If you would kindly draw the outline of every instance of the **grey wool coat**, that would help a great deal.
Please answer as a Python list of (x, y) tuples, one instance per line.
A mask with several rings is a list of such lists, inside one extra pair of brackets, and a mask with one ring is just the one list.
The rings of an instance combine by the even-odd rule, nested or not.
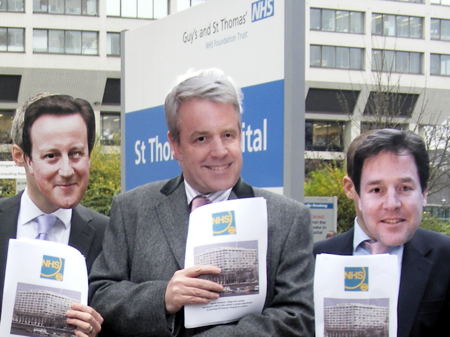
[(188, 224), (189, 210), (182, 176), (170, 180), (147, 184), (118, 196), (113, 201), (111, 221), (105, 236), (103, 251), (95, 263), (90, 278), (91, 305), (99, 311), (105, 319), (101, 336), (116, 337), (127, 336), (142, 337), (159, 336), (246, 336), (265, 337), (312, 336), (314, 327), (312, 291), (313, 271), (312, 239), (309, 210), (303, 205), (280, 195), (252, 187), (239, 180), (232, 192), (231, 198), (261, 196), (267, 200), (268, 212), (267, 293), (262, 313), (248, 315), (233, 323), (185, 330), (182, 310), (175, 315), (173, 330), (169, 328), (171, 315), (166, 315), (164, 297), (168, 282), (176, 271), (183, 268)]

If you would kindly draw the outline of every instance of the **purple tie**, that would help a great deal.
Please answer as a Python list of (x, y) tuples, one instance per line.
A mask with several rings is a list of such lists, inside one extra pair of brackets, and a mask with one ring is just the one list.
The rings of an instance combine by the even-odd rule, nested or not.
[(363, 243), (364, 245), (371, 254), (383, 254), (388, 252), (389, 251), (389, 247), (385, 245), (378, 241), (372, 240), (365, 240)]
[(207, 198), (201, 195), (198, 195), (192, 200), (191, 205), (191, 211), (195, 210), (197, 208), (205, 205), (211, 203), (211, 201)]
[(37, 229), (38, 233), (38, 234), (36, 238), (42, 240), (48, 240), (48, 233), (51, 228), (52, 228), (56, 221), (56, 216), (51, 214), (45, 214), (38, 216), (36, 219), (38, 223)]

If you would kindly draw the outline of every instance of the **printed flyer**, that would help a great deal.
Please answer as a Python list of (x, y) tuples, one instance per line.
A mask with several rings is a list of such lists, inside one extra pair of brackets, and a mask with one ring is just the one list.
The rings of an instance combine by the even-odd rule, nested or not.
[(214, 265), (221, 268), (221, 273), (217, 275), (203, 275), (201, 276), (223, 285), (224, 289), (219, 298), (206, 305), (185, 305), (185, 327), (189, 328), (231, 322), (251, 313), (261, 313), (265, 301), (267, 284), (266, 267), (267, 243), (267, 207), (265, 198), (247, 198), (214, 203), (199, 207), (190, 214), (185, 260), (185, 267), (197, 265)]
[(316, 259), (314, 283), (315, 321), (317, 337), (332, 336), (361, 336), (396, 337), (397, 331), (397, 305), (399, 281), (399, 274), (397, 256), (385, 254), (358, 256), (346, 256), (326, 254), (319, 254)]
[(43, 240), (19, 239), (10, 239), (8, 253), (3, 293), (2, 312), (0, 328), (0, 336), (4, 337), (17, 336), (30, 336), (37, 337), (46, 336), (73, 337), (73, 327), (66, 323), (65, 313), (73, 302), (87, 304), (88, 286), (88, 276), (84, 257), (78, 250), (67, 245)]

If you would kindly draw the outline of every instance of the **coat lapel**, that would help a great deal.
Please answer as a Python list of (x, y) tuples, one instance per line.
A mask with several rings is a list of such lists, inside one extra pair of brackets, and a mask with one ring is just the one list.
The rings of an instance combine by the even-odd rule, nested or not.
[(432, 247), (426, 248), (417, 237), (417, 232), (416, 236), (408, 243), (404, 247), (398, 303), (398, 337), (405, 337), (409, 336), (411, 330), (422, 298), (429, 278), (432, 265), (425, 256)]
[(87, 258), (89, 253), (90, 248), (95, 235), (95, 230), (88, 224), (92, 219), (91, 215), (83, 210), (79, 205), (73, 209), (72, 214), (71, 223), (71, 227), (69, 239), (69, 245), (77, 249)]
[(180, 268), (184, 268), (185, 250), (187, 236), (188, 230), (189, 212), (185, 190), (182, 176), (170, 180), (163, 187), (160, 192), (167, 197), (163, 198), (159, 204), (155, 206), (155, 210), (158, 216), (159, 223), (168, 243), (169, 246)]

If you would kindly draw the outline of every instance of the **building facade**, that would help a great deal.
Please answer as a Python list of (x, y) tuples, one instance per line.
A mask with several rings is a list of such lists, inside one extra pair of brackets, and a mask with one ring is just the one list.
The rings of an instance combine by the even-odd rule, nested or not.
[[(306, 122), (305, 135), (307, 172), (315, 167), (315, 163), (324, 160), (343, 160), (346, 147), (355, 136), (379, 123), (379, 106), (390, 112), (390, 124), (424, 133), (428, 124), (440, 123), (450, 116), (450, 0), (305, 0), (305, 32)], [(27, 97), (41, 91), (61, 92), (85, 98), (92, 103), (97, 115), (98, 132), (104, 144), (117, 145), (120, 140), (120, 32), (148, 24), (157, 19), (208, 0), (0, 0), (0, 144), (8, 143), (9, 121), (13, 112)], [(0, 145), (0, 160), (10, 160), (9, 145)], [(450, 192), (441, 192), (432, 203), (450, 202)]]

